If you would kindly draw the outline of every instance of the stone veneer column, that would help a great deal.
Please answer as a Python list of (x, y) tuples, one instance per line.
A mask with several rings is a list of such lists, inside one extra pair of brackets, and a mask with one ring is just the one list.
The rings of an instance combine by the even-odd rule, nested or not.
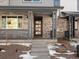
[(56, 36), (56, 28), (57, 30), (56, 25), (57, 15), (57, 11), (55, 11), (57, 10), (53, 11), (52, 16), (52, 37), (53, 39), (57, 39)]
[(32, 11), (28, 11), (28, 35), (29, 39), (32, 39), (32, 25), (33, 21), (32, 23), (33, 19), (33, 12)]

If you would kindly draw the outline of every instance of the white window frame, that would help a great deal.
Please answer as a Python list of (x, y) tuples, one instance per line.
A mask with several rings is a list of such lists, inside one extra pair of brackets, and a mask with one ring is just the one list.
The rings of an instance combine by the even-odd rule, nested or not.
[(43, 0), (37, 1), (32, 1), (34, 0), (28, 1), (23, 0), (23, 2), (41, 2)]
[[(23, 19), (23, 16), (21, 15), (10, 15), (6, 16), (5, 20), (9, 19), (6, 17), (11, 16), (16, 16), (17, 18), (17, 20), (19, 20), (18, 17), (21, 16), (22, 16)], [(7, 24), (5, 25), (6, 27), (5, 28), (3, 27), (0, 29), (10, 29), (8, 28), (7, 28)], [(21, 28), (17, 27), (19, 28), (16, 29), (23, 29)], [(7, 22), (8, 21), (5, 22), (6, 24)], [(4, 14), (3, 16), (5, 16)]]

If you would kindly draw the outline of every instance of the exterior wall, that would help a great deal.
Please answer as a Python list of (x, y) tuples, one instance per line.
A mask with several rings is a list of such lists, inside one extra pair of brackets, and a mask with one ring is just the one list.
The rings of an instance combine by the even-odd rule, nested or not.
[(64, 9), (61, 11), (77, 11), (77, 2), (78, 4), (77, 0), (61, 0), (61, 4), (60, 2), (61, 6), (64, 6)]
[[(43, 38), (51, 38), (50, 33), (52, 29), (52, 17), (51, 17), (47, 15), (43, 15)], [(57, 38), (62, 37), (66, 36), (65, 35), (65, 30), (66, 32), (68, 27), (67, 24), (67, 19), (63, 18), (58, 18), (57, 22), (56, 20), (57, 24)]]
[[(65, 31), (69, 30), (68, 29), (68, 24), (67, 19), (63, 18), (59, 18), (59, 20), (57, 22), (57, 37), (64, 37), (65, 35)], [(79, 17), (77, 19), (77, 25), (78, 29), (76, 30), (75, 31), (75, 38), (79, 38)]]
[[(3, 29), (0, 29), (1, 33), (0, 31), (0, 37), (1, 35), (0, 39), (2, 36), (2, 38), (6, 38), (6, 33), (7, 31), (8, 36), (7, 34), (8, 37), (7, 38), (9, 37), (10, 38), (19, 38), (17, 39), (22, 38), (22, 39), (25, 38), (23, 39), (28, 38), (28, 31), (29, 33), (28, 29), (29, 31), (28, 25), (28, 21), (29, 19), (27, 17), (27, 12), (19, 11), (15, 11), (17, 12), (13, 11), (15, 12), (9, 11), (7, 13), (7, 9), (6, 11), (2, 12), (4, 11), (0, 11), (0, 21), (2, 19), (1, 16), (9, 16), (7, 15), (12, 16), (14, 15), (15, 16), (19, 15), (17, 16), (22, 15), (23, 16), (22, 23), (22, 28), (24, 29), (15, 29), (17, 30), (13, 29), (10, 29), (6, 31), (7, 30)], [(42, 23), (43, 21), (43, 26), (42, 24), (43, 28), (43, 37), (41, 38), (51, 38), (51, 35), (50, 35), (52, 28), (52, 17), (51, 17), (48, 15), (43, 14), (39, 15), (41, 14), (36, 14), (36, 16), (43, 16)], [(67, 23), (66, 19), (63, 18), (59, 18), (57, 21), (57, 37), (63, 37), (64, 35), (64, 33), (67, 29)], [(34, 38), (34, 19), (32, 22), (32, 38)], [(34, 15), (35, 15), (35, 14), (34, 13)], [(62, 25), (63, 25), (63, 26), (62, 27)], [(31, 35), (31, 34), (30, 33), (30, 35)]]
[(64, 18), (59, 18), (57, 22), (57, 38), (62, 37), (64, 37), (65, 33), (66, 30), (67, 32), (67, 20)]
[[(16, 39), (24, 39), (28, 38), (28, 24), (27, 13), (25, 12), (18, 11), (14, 12), (10, 11), (8, 13), (7, 9), (6, 11), (0, 11), (0, 20), (2, 20), (2, 16), (19, 16), (19, 15), (23, 17), (22, 21), (21, 19), (22, 25), (22, 29), (6, 29), (8, 30), (4, 29), (0, 29), (0, 39), (7, 39), (5, 38), (13, 39), (11, 38)], [(1, 27), (0, 26), (0, 28), (1, 28)]]
[[(27, 12), (16, 11), (16, 14), (14, 10), (14, 12), (10, 11), (8, 13), (6, 9), (6, 11), (2, 12), (4, 11), (0, 11), (0, 21), (2, 18), (2, 16), (17, 16), (22, 15), (23, 17), (22, 21), (21, 19), (22, 25), (22, 29), (8, 29), (6, 32), (6, 29), (0, 29), (1, 33), (0, 34), (1, 37), (0, 36), (0, 40), (1, 38), (4, 39), (6, 38), (6, 34), (7, 36), (7, 38), (12, 39), (13, 37), (13, 39), (17, 39), (21, 38), (19, 39), (23, 38), (21, 39), (25, 38), (23, 39), (28, 38), (28, 34), (29, 30), (28, 25), (28, 21), (29, 19), (27, 17)], [(50, 32), (52, 29), (52, 19), (49, 15), (45, 15), (41, 14), (42, 15), (36, 14), (36, 16), (43, 16), (42, 22), (43, 20), (43, 26), (42, 24), (43, 28), (43, 37), (41, 38), (50, 38)], [(32, 38), (34, 38), (34, 19), (32, 22)], [(1, 27), (0, 26), (0, 28), (1, 28)], [(30, 33), (30, 35), (31, 35), (31, 34)]]
[[(38, 2), (29, 1), (19, 0), (0, 0), (0, 6), (51, 6), (49, 7), (54, 6), (54, 1), (56, 0), (42, 0)], [(55, 3), (57, 4), (58, 3), (60, 2)], [(58, 6), (60, 4), (56, 5)]]
[(46, 15), (44, 15), (43, 18), (43, 38), (50, 38), (50, 33), (52, 29), (52, 18), (50, 16)]
[(79, 0), (77, 0), (77, 9), (79, 12)]
[(10, 5), (13, 6), (52, 6), (53, 4), (53, 0), (41, 0), (41, 2), (25, 2), (22, 0), (10, 0)]
[(51, 6), (49, 7), (54, 6), (60, 6), (60, 0), (59, 1), (57, 0), (41, 0), (37, 2), (38, 1), (30, 1), (18, 0), (0, 0), (0, 6)]

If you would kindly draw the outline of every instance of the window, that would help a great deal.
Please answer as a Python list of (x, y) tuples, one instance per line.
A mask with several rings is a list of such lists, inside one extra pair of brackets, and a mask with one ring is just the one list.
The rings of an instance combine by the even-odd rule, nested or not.
[(23, 2), (40, 2), (42, 0), (23, 0)]
[(60, 0), (54, 0), (54, 6), (60, 6)]
[(78, 24), (76, 19), (75, 21), (75, 30), (79, 29), (78, 28)]
[(1, 28), (6, 29), (17, 29), (22, 27), (21, 24), (22, 16), (2, 16), (1, 24)]

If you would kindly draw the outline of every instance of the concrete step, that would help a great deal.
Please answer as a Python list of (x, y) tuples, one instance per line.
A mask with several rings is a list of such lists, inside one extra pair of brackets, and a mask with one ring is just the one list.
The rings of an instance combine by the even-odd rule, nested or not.
[(43, 46), (45, 47), (40, 46), (42, 47), (38, 46), (32, 46), (32, 48), (38, 48), (36, 49), (40, 48), (38, 49), (42, 48), (43, 49), (47, 47)]
[(32, 53), (48, 53), (50, 51), (45, 50), (47, 51), (33, 51), (32, 49)]
[(32, 55), (44, 56), (48, 56), (50, 54), (43, 52), (44, 53), (40, 52), (42, 53), (38, 52), (33, 52)]
[(50, 56), (38, 56), (37, 58), (33, 58), (36, 59), (50, 59)]
[(47, 46), (45, 45), (33, 45), (32, 43), (32, 48), (47, 48)]
[(46, 46), (32, 46), (32, 48), (46, 48)]
[(49, 51), (45, 50), (39, 50), (41, 51), (37, 50), (30, 50), (33, 52), (41, 52), (39, 53), (44, 52), (42, 53), (47, 52)]
[(41, 46), (46, 46), (46, 44), (41, 44), (43, 43), (39, 44), (33, 44), (32, 42), (33, 46), (38, 46), (43, 45)]
[(44, 48), (32, 48), (32, 51), (48, 51), (48, 49)]
[(31, 43), (34, 45), (46, 45), (48, 43)]
[(50, 59), (49, 52), (47, 46), (47, 44), (48, 40), (37, 40), (35, 41), (36, 40), (32, 41), (32, 53), (31, 54), (39, 57), (35, 58), (33, 59)]
[(32, 48), (46, 48), (48, 46), (42, 45), (32, 45)]

